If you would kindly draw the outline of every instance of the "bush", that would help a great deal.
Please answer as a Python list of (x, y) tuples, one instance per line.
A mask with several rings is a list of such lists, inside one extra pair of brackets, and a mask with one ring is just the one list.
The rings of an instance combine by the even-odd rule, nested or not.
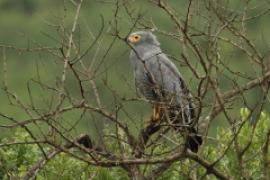
[[(236, 152), (237, 143), (239, 151), (243, 151), (241, 158), (243, 169), (245, 170), (245, 174), (253, 179), (260, 179), (263, 177), (265, 156), (263, 151), (267, 137), (266, 135), (270, 127), (270, 118), (266, 113), (262, 112), (257, 122), (258, 123), (251, 124), (248, 122), (250, 112), (244, 107), (240, 112), (242, 121), (238, 123), (234, 130), (222, 127), (218, 128), (215, 143), (206, 144), (204, 148), (201, 150), (202, 156), (210, 162), (218, 161), (215, 165), (216, 168), (228, 175), (234, 179), (240, 179), (242, 176), (239, 165), (239, 156)], [(73, 158), (64, 153), (60, 153), (56, 157), (49, 161), (47, 165), (38, 173), (37, 179), (53, 179), (56, 177), (67, 180), (70, 179), (86, 179), (90, 178), (97, 179), (129, 179), (127, 174), (122, 168), (108, 168), (91, 166), (79, 160)], [(16, 178), (24, 176), (29, 168), (43, 156), (36, 144), (17, 144), (15, 145), (6, 146), (0, 149), (1, 164), (0, 165), (0, 179), (7, 179)], [(159, 179), (185, 179), (193, 174), (195, 176), (201, 177), (206, 173), (205, 169), (188, 159), (173, 164)], [(13, 142), (29, 142), (32, 140), (27, 133), (20, 129), (18, 129), (13, 137), (2, 139), (0, 144), (5, 144)], [(46, 147), (45, 150), (49, 153), (50, 148)], [(266, 158), (270, 159), (270, 154), (269, 151)], [(211, 179), (215, 179), (215, 177), (211, 175)], [(233, 132), (237, 133), (236, 137)], [(147, 171), (151, 171), (151, 169), (147, 169)]]

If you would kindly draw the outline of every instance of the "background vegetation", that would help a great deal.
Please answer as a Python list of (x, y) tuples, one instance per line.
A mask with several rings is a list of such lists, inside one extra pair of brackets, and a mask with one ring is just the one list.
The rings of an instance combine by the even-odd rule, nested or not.
[[(59, 109), (85, 101), (90, 102), (93, 107), (99, 107), (101, 102), (102, 107), (120, 119), (124, 119), (133, 134), (138, 135), (151, 113), (151, 106), (144, 101), (139, 100), (140, 96), (135, 90), (133, 75), (128, 58), (130, 49), (123, 40), (131, 31), (146, 29), (154, 29), (163, 50), (176, 64), (183, 75), (190, 90), (197, 98), (201, 79), (195, 77), (193, 72), (184, 59), (183, 54), (188, 54), (188, 62), (193, 65), (200, 76), (213, 77), (217, 83), (220, 92), (224, 93), (245, 84), (267, 73), (263, 65), (269, 65), (270, 0), (228, 0), (224, 1), (172, 0), (164, 1), (166, 6), (178, 17), (180, 23), (184, 25), (191, 6), (192, 13), (188, 22), (188, 34), (199, 46), (204, 58), (210, 61), (212, 55), (216, 70), (207, 74), (199, 62), (195, 52), (179, 38), (176, 24), (171, 16), (152, 0), (104, 0), (86, 0), (82, 2), (76, 30), (72, 32), (78, 0), (45, 1), (41, 0), (0, 0), (0, 68), (1, 80), (0, 103), (0, 179), (25, 175), (42, 156), (44, 152), (49, 153), (59, 145), (66, 143), (66, 139), (54, 134), (51, 126), (32, 123), (26, 125), (38, 139), (55, 140), (55, 145), (45, 143), (43, 153), (36, 143), (22, 143), (36, 141), (19, 122), (33, 118), (47, 113), (54, 112), (61, 98), (58, 94), (62, 87), (63, 67), (63, 55), (71, 49), (69, 60), (81, 61), (82, 69), (77, 62), (76, 67), (82, 80), (85, 98), (81, 97), (82, 93), (72, 69), (67, 69), (63, 91), (66, 97)], [(218, 114), (210, 124), (207, 130), (206, 142), (199, 155), (211, 162), (219, 161), (214, 166), (227, 177), (260, 179), (270, 174), (264, 170), (270, 155), (267, 150), (265, 157), (263, 150), (267, 144), (270, 111), (268, 85), (253, 88), (241, 93), (234, 101), (226, 104), (226, 110), (237, 126), (235, 130), (225, 113)], [(120, 167), (104, 167), (92, 166), (67, 153), (61, 152), (38, 172), (37, 179), (53, 179), (60, 176), (64, 179), (71, 179), (75, 177), (79, 179), (127, 179), (131, 173)], [(63, 134), (73, 139), (84, 133), (89, 134), (92, 139), (97, 142), (97, 146), (102, 145), (103, 134), (116, 135), (114, 123), (110, 122), (101, 114), (75, 108), (51, 119), (59, 121)], [(191, 158), (173, 163), (159, 178), (168, 179), (206, 178), (211, 179), (218, 176), (209, 175), (213, 170), (206, 169)], [(203, 98), (203, 109), (201, 117), (207, 117), (213, 104), (217, 102), (214, 91), (208, 90)], [(132, 147), (117, 146), (118, 140), (107, 139), (108, 148), (121, 155), (121, 149), (127, 152), (133, 152)], [(231, 142), (237, 138), (241, 148), (245, 149), (245, 144), (250, 144), (240, 160), (235, 148), (239, 147)], [(248, 41), (226, 28), (226, 23), (231, 22), (237, 31), (248, 37)], [(213, 36), (221, 26), (225, 26), (218, 35), (224, 39), (213, 40)], [(145, 166), (144, 174), (150, 174), (157, 166)], [(219, 10), (228, 22), (223, 23), (214, 10)], [(157, 147), (156, 154), (165, 153), (167, 146)], [(76, 47), (68, 47), (70, 34), (73, 34), (73, 43)], [(20, 102), (32, 108), (31, 113), (27, 113)], [(81, 155), (80, 150), (76, 149), (71, 152)], [(256, 59), (262, 60), (262, 64), (256, 64)], [(100, 103), (96, 97), (96, 90), (99, 94)], [(89, 159), (89, 153), (81, 156)], [(241, 160), (244, 168), (240, 171)], [(258, 58), (255, 50), (259, 51)], [(248, 141), (251, 136), (252, 142)]]

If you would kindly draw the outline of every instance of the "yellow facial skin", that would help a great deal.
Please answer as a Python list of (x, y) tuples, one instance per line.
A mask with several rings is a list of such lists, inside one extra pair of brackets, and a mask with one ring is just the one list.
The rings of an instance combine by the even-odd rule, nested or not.
[(134, 34), (134, 35), (129, 36), (128, 38), (128, 42), (133, 43), (131, 44), (136, 44), (137, 43), (141, 40), (141, 36), (139, 35)]

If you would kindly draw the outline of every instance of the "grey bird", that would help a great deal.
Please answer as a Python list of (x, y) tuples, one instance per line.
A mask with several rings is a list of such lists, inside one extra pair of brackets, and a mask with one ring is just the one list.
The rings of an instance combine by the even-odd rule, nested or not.
[(153, 110), (152, 121), (160, 122), (164, 117), (168, 117), (172, 123), (179, 125), (178, 127), (182, 127), (181, 130), (186, 133), (186, 139), (185, 146), (194, 152), (197, 152), (199, 147), (202, 143), (202, 138), (197, 134), (197, 130), (194, 128), (193, 123), (196, 117), (194, 104), (192, 102), (192, 94), (189, 92), (183, 79), (175, 64), (161, 51), (160, 44), (155, 35), (147, 31), (139, 31), (130, 34), (127, 39), (127, 41), (131, 48), (130, 57), (130, 61), (134, 71), (135, 81), (136, 86), (147, 100), (149, 100), (153, 105)]

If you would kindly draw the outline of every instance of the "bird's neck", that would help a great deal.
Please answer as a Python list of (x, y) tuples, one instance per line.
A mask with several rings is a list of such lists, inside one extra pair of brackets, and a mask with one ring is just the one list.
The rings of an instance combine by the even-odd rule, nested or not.
[(133, 50), (133, 54), (134, 52), (136, 56), (140, 56), (137, 58), (143, 59), (141, 60), (146, 60), (152, 57), (162, 53), (162, 52), (159, 46), (153, 45), (148, 45), (146, 46), (141, 46), (135, 47)]

